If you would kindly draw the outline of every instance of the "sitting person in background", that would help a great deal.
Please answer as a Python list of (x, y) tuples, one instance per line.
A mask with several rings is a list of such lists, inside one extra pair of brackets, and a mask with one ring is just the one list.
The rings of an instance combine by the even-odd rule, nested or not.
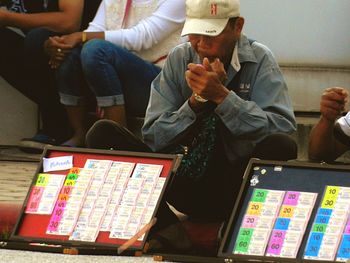
[(333, 161), (348, 150), (350, 149), (350, 114), (348, 111), (347, 115), (339, 118), (345, 110), (345, 106), (348, 100), (349, 93), (345, 88), (337, 87), (332, 87), (326, 89), (322, 95), (320, 103), (320, 108), (321, 116), (319, 121), (312, 129), (310, 134), (308, 154), (311, 160), (324, 161), (328, 162)]
[[(126, 116), (143, 117), (148, 103), (151, 82), (159, 73), (169, 50), (181, 42), (180, 31), (185, 19), (185, 7), (184, 0), (134, 0), (131, 4), (130, 0), (119, 1), (111, 0), (103, 0), (95, 17), (88, 28), (83, 32), (78, 32), (60, 37), (51, 38), (48, 42), (49, 47), (55, 46), (56, 50), (48, 49), (51, 54), (51, 66), (57, 69), (56, 73), (58, 88), (61, 99), (61, 103), (65, 105), (69, 119), (74, 131), (74, 137), (62, 144), (68, 146), (83, 146), (87, 129), (86, 118), (86, 104), (85, 97), (87, 93), (92, 92), (96, 97), (97, 105), (103, 109), (104, 117), (126, 126)], [(85, 82), (87, 83), (89, 90), (86, 90)]]
[[(59, 144), (70, 136), (71, 131), (64, 108), (59, 102), (59, 97), (54, 84), (54, 76), (48, 65), (48, 59), (43, 50), (43, 43), (50, 36), (77, 31), (80, 27), (83, 8), (84, 0), (43, 0), (41, 1), (22, 0), (18, 1), (6, 1), (7, 9), (0, 9), (0, 76), (4, 78), (7, 82), (38, 105), (39, 110), (42, 122), (42, 128), (34, 137), (24, 139), (18, 144), (22, 149), (34, 152), (41, 152), (46, 144)], [(18, 29), (17, 31), (7, 27), (14, 27)]]
[(241, 185), (243, 173), (250, 157), (280, 160), (289, 160), (297, 157), (296, 143), (286, 134), (296, 131), (296, 123), (286, 84), (279, 67), (270, 50), (265, 46), (255, 41), (251, 41), (242, 33), (244, 18), (240, 17), (240, 5), (238, 0), (213, 1), (209, 0), (186, 0), (186, 19), (182, 34), (189, 37), (189, 42), (177, 46), (169, 55), (161, 72), (152, 83), (150, 98), (142, 131), (145, 145), (119, 125), (107, 120), (99, 120), (87, 133), (87, 145), (92, 148), (113, 148), (119, 150), (147, 151), (185, 154), (167, 193), (167, 201), (177, 209), (193, 219), (202, 221), (223, 220), (228, 218)]

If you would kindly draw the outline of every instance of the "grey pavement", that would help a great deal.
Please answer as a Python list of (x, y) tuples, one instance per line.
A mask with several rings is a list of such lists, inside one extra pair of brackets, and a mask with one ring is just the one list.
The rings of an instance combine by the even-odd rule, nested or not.
[(79, 263), (86, 263), (93, 262), (113, 263), (117, 262), (126, 263), (146, 263), (155, 262), (151, 256), (134, 257), (116, 256), (103, 256), (81, 255), (67, 255), (52, 253), (46, 253), (27, 251), (12, 250), (0, 249), (0, 262), (13, 263), (19, 263), (23, 262), (28, 263), (47, 263), (51, 262), (64, 263), (72, 263), (70, 262)]

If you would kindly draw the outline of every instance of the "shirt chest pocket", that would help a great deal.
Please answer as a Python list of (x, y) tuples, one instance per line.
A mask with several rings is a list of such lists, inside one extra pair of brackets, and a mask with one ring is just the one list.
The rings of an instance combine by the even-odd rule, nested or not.
[(250, 96), (251, 92), (250, 85), (251, 87), (250, 83), (240, 83), (238, 87), (234, 90), (239, 97), (245, 100), (250, 100)]

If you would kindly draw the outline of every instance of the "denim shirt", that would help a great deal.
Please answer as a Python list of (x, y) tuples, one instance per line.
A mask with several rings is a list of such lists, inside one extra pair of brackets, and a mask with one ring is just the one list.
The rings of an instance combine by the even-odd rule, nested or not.
[[(271, 51), (265, 46), (257, 42), (250, 44), (246, 36), (242, 35), (238, 42), (238, 53), (239, 63), (249, 65), (240, 73), (240, 84), (215, 108), (215, 112), (219, 117), (225, 128), (220, 135), (228, 157), (231, 161), (251, 154), (256, 144), (269, 134), (278, 133), (290, 133), (296, 130), (296, 122), (286, 84), (279, 67)], [(188, 42), (174, 48), (169, 55), (162, 71), (152, 83), (150, 98), (142, 131), (144, 141), (153, 151), (158, 151), (169, 146), (178, 134), (184, 133), (196, 120), (196, 114), (189, 105), (188, 100), (192, 93), (185, 79), (185, 72), (189, 63), (201, 63), (200, 58)], [(232, 65), (228, 66), (227, 73), (228, 77), (225, 87), (232, 80), (237, 73)]]

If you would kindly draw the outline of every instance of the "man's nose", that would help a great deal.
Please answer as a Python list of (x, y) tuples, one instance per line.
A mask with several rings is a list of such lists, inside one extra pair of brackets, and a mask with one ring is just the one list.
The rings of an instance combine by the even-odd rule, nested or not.
[(200, 37), (200, 41), (203, 42), (210, 42), (211, 38), (210, 36), (202, 35)]

